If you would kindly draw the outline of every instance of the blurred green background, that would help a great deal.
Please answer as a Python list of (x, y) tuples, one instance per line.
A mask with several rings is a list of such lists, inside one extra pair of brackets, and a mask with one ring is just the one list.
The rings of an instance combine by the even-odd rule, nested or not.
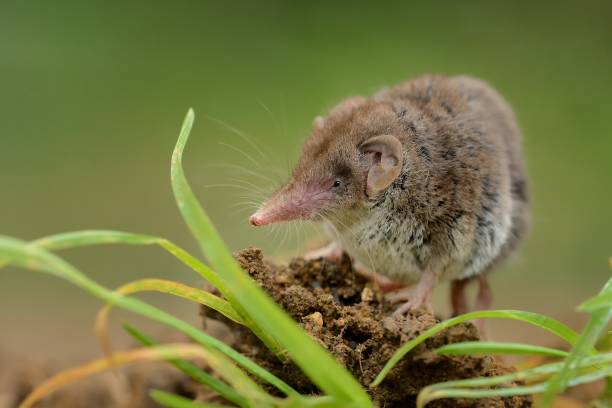
[[(249, 196), (275, 188), (287, 176), (314, 117), (349, 95), (369, 93), (422, 73), (470, 74), (489, 80), (514, 106), (525, 135), (533, 200), (533, 230), (519, 255), (492, 278), (498, 307), (527, 309), (550, 314), (579, 328), (584, 316), (574, 313), (575, 304), (595, 292), (610, 274), (607, 258), (612, 255), (612, 3), (603, 1), (561, 2), (507, 2), (471, 1), (402, 2), (164, 1), (2, 1), (0, 13), (0, 233), (30, 239), (62, 231), (89, 228), (118, 229), (166, 236), (196, 252), (196, 248), (177, 213), (169, 185), (169, 159), (183, 116), (190, 105), (196, 110), (196, 124), (186, 157), (186, 168), (194, 189), (232, 249), (257, 244), (271, 255), (291, 256), (301, 251), (310, 233), (305, 229), (298, 238), (292, 225), (274, 232), (253, 229), (247, 224)], [(29, 354), (49, 358), (79, 358), (97, 353), (90, 327), (98, 302), (65, 283), (27, 271), (8, 269), (0, 274), (0, 352)], [(110, 247), (65, 252), (66, 257), (107, 287), (146, 276), (171, 277), (198, 285), (198, 278), (157, 249)], [(493, 338), (509, 340), (543, 336), (504, 323), (494, 323)], [(147, 297), (191, 321), (197, 321), (195, 306), (163, 297)], [(446, 313), (446, 290), (437, 292), (440, 313)], [(229, 128), (243, 131), (261, 152)], [(239, 165), (273, 180), (240, 171)]]

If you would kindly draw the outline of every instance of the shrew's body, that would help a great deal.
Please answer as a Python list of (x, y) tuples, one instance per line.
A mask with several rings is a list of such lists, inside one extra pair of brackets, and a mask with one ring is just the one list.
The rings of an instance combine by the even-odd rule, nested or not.
[(484, 82), (470, 77), (423, 76), (382, 91), (369, 98), (352, 97), (335, 107), (327, 117), (315, 119), (313, 133), (306, 142), (290, 182), (276, 193), (250, 220), (256, 225), (296, 218), (326, 220), (333, 240), (359, 262), (393, 281), (418, 285), (408, 302), (398, 309), (400, 313), (429, 302), (432, 289), (440, 279), (453, 280), (453, 304), (456, 312), (466, 311), (461, 289), (467, 279), (480, 276), (482, 304), (488, 295), (484, 274), (513, 251), (527, 230), (528, 221), (527, 186), (521, 146), (521, 134), (511, 109), (501, 97)]

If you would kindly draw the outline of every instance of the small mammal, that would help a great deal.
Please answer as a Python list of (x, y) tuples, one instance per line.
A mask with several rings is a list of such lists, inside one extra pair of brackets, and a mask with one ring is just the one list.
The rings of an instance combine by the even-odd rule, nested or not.
[(335, 247), (345, 251), (357, 262), (397, 283), (416, 286), (395, 313), (400, 314), (421, 306), (429, 306), (433, 289), (442, 280), (451, 280), (451, 298), (454, 314), (465, 313), (468, 309), (464, 293), (465, 283), (476, 279), (480, 285), (476, 308), (489, 308), (491, 299), (486, 273), (515, 250), (528, 229), (528, 204), (527, 183), (521, 143), (522, 136), (511, 109), (498, 93), (483, 81), (466, 76), (448, 77), (427, 75), (385, 89), (370, 97), (355, 96), (343, 101), (325, 116), (314, 119), (312, 134), (306, 141), (290, 180), (250, 217), (251, 224), (257, 226), (295, 219), (322, 221), (326, 223)]

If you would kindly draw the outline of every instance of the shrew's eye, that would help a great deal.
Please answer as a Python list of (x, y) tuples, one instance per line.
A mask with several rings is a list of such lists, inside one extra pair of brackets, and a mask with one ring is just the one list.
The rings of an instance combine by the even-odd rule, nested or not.
[(337, 188), (341, 186), (342, 185), (342, 181), (340, 179), (336, 179), (333, 184), (333, 188)]

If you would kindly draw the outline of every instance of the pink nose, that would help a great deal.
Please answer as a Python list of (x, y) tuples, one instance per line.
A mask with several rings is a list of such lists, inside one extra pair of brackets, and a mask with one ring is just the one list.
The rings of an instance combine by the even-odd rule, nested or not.
[(251, 225), (255, 226), (259, 226), (264, 225), (264, 220), (256, 213), (252, 215), (249, 220)]

